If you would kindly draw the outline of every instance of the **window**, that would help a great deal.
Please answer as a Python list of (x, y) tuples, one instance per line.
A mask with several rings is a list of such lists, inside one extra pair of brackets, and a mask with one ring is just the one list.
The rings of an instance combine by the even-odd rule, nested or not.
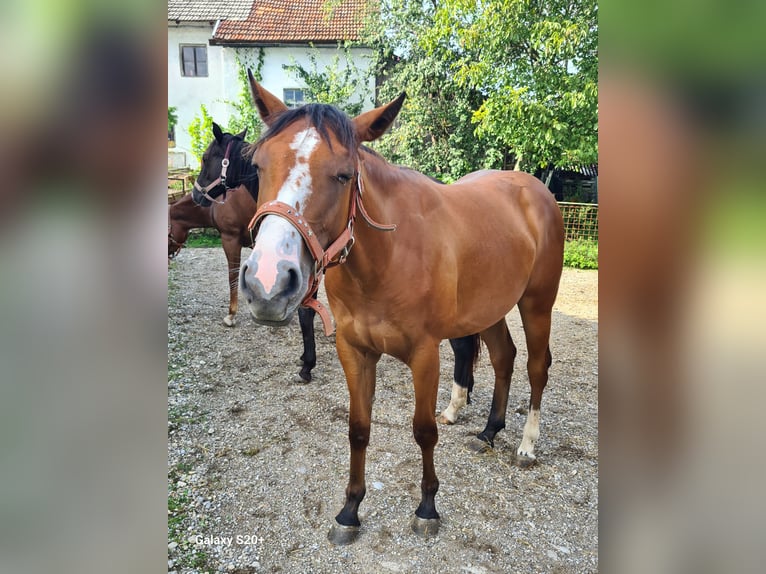
[(181, 46), (181, 59), (182, 75), (189, 77), (204, 77), (208, 76), (207, 51), (205, 45)]
[(295, 108), (301, 106), (305, 103), (304, 93), (304, 89), (283, 89), (283, 100), (286, 105), (290, 108)]

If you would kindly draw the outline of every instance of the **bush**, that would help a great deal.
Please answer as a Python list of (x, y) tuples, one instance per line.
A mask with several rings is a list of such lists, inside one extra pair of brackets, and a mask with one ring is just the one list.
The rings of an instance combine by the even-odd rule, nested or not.
[(598, 241), (579, 239), (578, 240), (566, 241), (564, 249), (564, 266), (582, 269), (598, 269)]
[[(210, 144), (214, 137), (212, 128), (213, 120), (212, 116), (208, 112), (206, 107), (203, 103), (200, 107), (200, 115), (194, 117), (187, 130), (191, 138), (191, 144), (192, 152), (195, 157), (197, 162), (201, 162), (202, 157), (207, 148)], [(227, 129), (221, 126), (224, 131)]]

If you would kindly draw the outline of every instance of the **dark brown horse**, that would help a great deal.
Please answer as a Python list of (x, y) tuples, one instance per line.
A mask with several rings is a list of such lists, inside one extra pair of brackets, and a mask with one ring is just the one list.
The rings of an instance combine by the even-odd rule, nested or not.
[[(256, 198), (258, 194), (257, 174), (250, 163), (241, 154), (248, 144), (244, 140), (245, 132), (235, 135), (224, 133), (218, 125), (213, 123), (214, 138), (203, 156), (200, 174), (196, 181), (194, 191), (169, 206), (168, 258), (174, 257), (184, 245), (191, 229), (204, 228), (215, 228), (220, 232), (222, 244), (227, 260), (230, 301), (228, 314), (223, 320), (227, 326), (234, 327), (238, 304), (238, 277), (242, 247), (252, 247), (252, 237), (247, 225), (256, 211)], [(304, 348), (299, 375), (301, 381), (307, 382), (311, 381), (311, 370), (316, 366), (316, 352), (313, 320), (316, 312), (307, 308), (303, 308), (298, 312)]]
[(337, 325), (336, 345), (349, 388), (350, 473), (345, 504), (328, 536), (333, 543), (350, 543), (359, 533), (358, 507), (365, 494), (365, 465), (378, 360), (383, 352), (405, 362), (412, 370), (415, 395), (413, 434), (423, 454), (422, 497), (411, 527), (420, 535), (435, 534), (440, 523), (434, 500), (439, 486), (432, 456), (438, 435), (435, 413), (439, 372), (439, 341), (478, 332), (487, 346), (495, 374), (495, 388), (487, 425), (478, 437), (491, 445), (496, 433), (504, 428), (510, 382), (516, 353), (504, 316), (518, 304), (526, 337), (531, 391), (530, 408), (516, 459), (522, 464), (533, 462), (539, 427), (541, 400), (551, 362), (549, 343), (552, 310), (562, 269), (564, 235), (562, 217), (553, 196), (539, 180), (523, 172), (485, 171), (470, 174), (451, 185), (442, 185), (413, 170), (393, 166), (359, 144), (380, 137), (394, 121), (405, 96), (351, 120), (334, 107), (315, 104), (284, 112), (284, 104), (251, 79), (254, 100), (269, 130), (254, 147), (252, 160), (259, 173), (259, 209), (251, 224), (257, 235), (252, 253), (241, 269), (240, 284), (252, 314), (261, 322), (283, 324), (300, 305), (307, 305), (326, 268), (326, 291)]

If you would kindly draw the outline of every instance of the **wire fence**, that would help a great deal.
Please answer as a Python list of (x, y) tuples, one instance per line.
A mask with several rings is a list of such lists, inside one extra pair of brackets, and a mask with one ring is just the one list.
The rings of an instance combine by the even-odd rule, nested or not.
[(565, 238), (567, 241), (579, 239), (584, 239), (598, 241), (598, 204), (586, 203), (562, 202), (558, 202), (564, 220)]

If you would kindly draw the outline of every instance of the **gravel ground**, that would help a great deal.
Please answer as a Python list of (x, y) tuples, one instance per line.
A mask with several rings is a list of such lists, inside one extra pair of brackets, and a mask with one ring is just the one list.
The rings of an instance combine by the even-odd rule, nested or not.
[[(509, 572), (580, 573), (597, 572), (598, 447), (597, 442), (597, 271), (565, 270), (554, 315), (551, 345), (554, 360), (543, 401), (537, 465), (525, 470), (511, 465), (522, 431), (529, 394), (523, 333), (516, 309), (508, 315), (509, 329), (519, 349), (511, 391), (506, 429), (497, 436), (494, 450), (478, 455), (467, 449), (470, 438), (484, 427), (491, 400), (494, 379), (485, 348), (480, 356), (473, 399), (454, 426), (441, 426), (434, 460), (441, 485), (436, 501), (443, 521), (438, 536), (424, 541), (411, 532), (408, 525), (420, 498), (421, 457), (410, 428), (414, 400), (409, 370), (395, 359), (384, 356), (379, 363), (370, 445), (367, 452), (367, 495), (360, 508), (361, 536), (352, 546), (333, 547), (325, 536), (343, 502), (348, 469), (347, 390), (332, 339), (325, 338), (316, 319), (318, 364), (310, 385), (292, 383), (303, 346), (296, 317), (287, 328), (256, 326), (241, 307), (236, 328), (226, 328), (222, 321), (228, 306), (224, 256), (221, 249), (184, 249), (169, 269), (168, 326), (168, 406), (169, 572), (265, 572), (321, 572), (492, 573)], [(447, 341), (442, 344), (441, 381), (438, 400), (439, 411), (448, 405), (452, 380), (453, 358)]]

